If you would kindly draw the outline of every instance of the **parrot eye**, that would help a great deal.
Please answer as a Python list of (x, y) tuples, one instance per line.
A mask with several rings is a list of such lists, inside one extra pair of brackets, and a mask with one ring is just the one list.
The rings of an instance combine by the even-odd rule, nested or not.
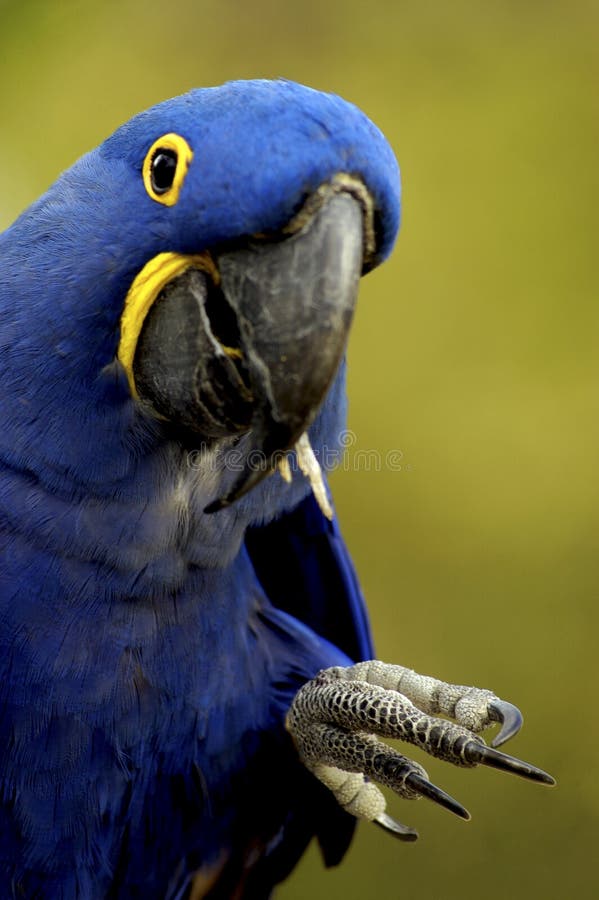
[(142, 171), (145, 188), (150, 197), (157, 202), (167, 206), (172, 206), (177, 203), (182, 185), (193, 157), (193, 153), (187, 141), (181, 136), (174, 133), (169, 133), (156, 140), (146, 154)]
[(152, 160), (151, 169), (151, 181), (152, 187), (155, 193), (161, 195), (171, 188), (175, 177), (177, 165), (177, 155), (173, 150), (159, 149)]

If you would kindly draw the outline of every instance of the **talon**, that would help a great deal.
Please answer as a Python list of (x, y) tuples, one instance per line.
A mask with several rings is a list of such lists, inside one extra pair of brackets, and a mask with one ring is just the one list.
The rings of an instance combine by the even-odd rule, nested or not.
[(418, 832), (394, 819), (385, 812), (383, 812), (376, 817), (373, 822), (386, 831), (402, 841), (408, 842), (412, 842), (418, 839)]
[(465, 820), (470, 820), (471, 814), (461, 804), (448, 794), (426, 779), (416, 773), (412, 772), (405, 778), (405, 784), (417, 793), (435, 802), (456, 815)]
[(489, 702), (490, 719), (501, 723), (501, 728), (499, 732), (491, 742), (492, 747), (498, 747), (516, 735), (522, 727), (523, 719), (521, 712), (516, 706), (508, 702), (500, 700)]
[(553, 777), (544, 771), (521, 760), (504, 753), (477, 741), (471, 741), (464, 747), (464, 756), (469, 762), (478, 763), (504, 771), (541, 783), (554, 786), (556, 782)]

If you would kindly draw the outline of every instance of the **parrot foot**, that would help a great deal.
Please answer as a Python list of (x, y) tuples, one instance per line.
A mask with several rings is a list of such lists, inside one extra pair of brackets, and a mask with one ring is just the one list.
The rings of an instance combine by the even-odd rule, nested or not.
[[(555, 784), (554, 779), (544, 771), (494, 748), (515, 735), (521, 726), (522, 717), (518, 709), (486, 690), (443, 682), (402, 667), (374, 660), (349, 667), (334, 667), (322, 671), (297, 692), (288, 714), (286, 725), (307, 768), (332, 791), (342, 807), (357, 817), (373, 821), (402, 840), (415, 840), (418, 833), (391, 818), (385, 811), (386, 800), (374, 782), (388, 787), (406, 799), (424, 796), (464, 819), (471, 817), (463, 806), (429, 781), (424, 768), (380, 741), (375, 735), (406, 741), (420, 747), (431, 755), (459, 766), (470, 767), (483, 764), (547, 785)], [(497, 723), (502, 725), (491, 746), (487, 746), (477, 733)], [(435, 718), (439, 714), (449, 718)]]

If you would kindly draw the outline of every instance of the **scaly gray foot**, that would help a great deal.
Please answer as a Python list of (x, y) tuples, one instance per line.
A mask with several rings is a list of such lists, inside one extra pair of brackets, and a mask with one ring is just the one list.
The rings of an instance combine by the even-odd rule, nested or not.
[[(465, 819), (471, 818), (465, 808), (430, 781), (423, 767), (384, 744), (376, 736), (400, 739), (419, 746), (431, 755), (459, 766), (487, 765), (548, 785), (555, 784), (554, 779), (542, 770), (493, 748), (515, 735), (521, 727), (522, 717), (518, 709), (486, 690), (443, 682), (402, 667), (374, 660), (345, 668), (337, 667), (324, 670), (299, 690), (288, 713), (286, 725), (293, 738), (303, 762), (334, 794), (340, 805), (353, 815), (373, 821), (403, 840), (415, 840), (418, 833), (393, 819), (385, 812), (386, 800), (374, 782), (389, 787), (406, 799), (425, 796)], [(478, 733), (498, 722), (501, 727), (491, 746), (487, 746)], [(437, 714), (454, 719), (435, 718)]]

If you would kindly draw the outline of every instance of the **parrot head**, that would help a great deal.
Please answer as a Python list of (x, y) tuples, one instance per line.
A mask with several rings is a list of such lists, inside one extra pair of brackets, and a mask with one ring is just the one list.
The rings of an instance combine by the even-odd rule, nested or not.
[[(339, 98), (286, 81), (246, 81), (195, 91), (158, 105), (131, 120), (73, 166), (2, 236), (9, 265), (1, 291), (11, 297), (0, 330), (12, 387), (27, 403), (11, 407), (17, 446), (27, 440), (25, 420), (45, 418), (50, 453), (54, 434), (62, 433), (60, 465), (79, 466), (68, 446), (82, 441), (66, 439), (59, 411), (68, 406), (100, 457), (113, 458), (116, 445), (136, 455), (144, 441), (169, 440), (210, 453), (222, 446), (240, 448), (238, 472), (215, 487), (210, 510), (229, 505), (262, 479), (318, 418), (332, 423), (341, 404), (340, 375), (360, 277), (389, 254), (399, 225), (399, 174), (393, 153), (377, 128), (357, 108)], [(15, 237), (21, 250), (12, 255)]]

